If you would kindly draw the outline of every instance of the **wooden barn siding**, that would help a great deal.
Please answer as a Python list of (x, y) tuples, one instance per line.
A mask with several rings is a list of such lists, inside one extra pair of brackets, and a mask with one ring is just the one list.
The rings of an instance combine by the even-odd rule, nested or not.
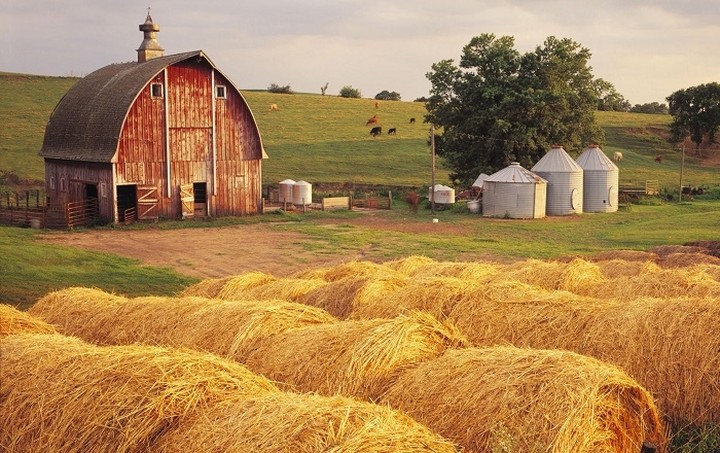
[(225, 185), (219, 187), (215, 194), (215, 215), (243, 215), (259, 213), (261, 202), (261, 150), (259, 136), (249, 107), (241, 96), (224, 77), (216, 73), (216, 85), (226, 85), (227, 99), (216, 99), (216, 141), (217, 177), (218, 181), (227, 181)]
[[(85, 199), (84, 184), (96, 184), (98, 191), (99, 215), (102, 220), (106, 222), (114, 221), (114, 194), (112, 182), (112, 164), (85, 162), (65, 161), (49, 159), (45, 159), (45, 189), (50, 202), (64, 204), (75, 201), (81, 201)], [(51, 188), (50, 181), (54, 178), (55, 188)], [(100, 186), (105, 183), (104, 192)]]

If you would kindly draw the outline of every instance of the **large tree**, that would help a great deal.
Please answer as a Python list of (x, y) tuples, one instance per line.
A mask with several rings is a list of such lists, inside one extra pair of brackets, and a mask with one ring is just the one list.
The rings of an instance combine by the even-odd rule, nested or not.
[(701, 154), (703, 142), (706, 136), (710, 143), (716, 143), (715, 136), (720, 126), (720, 83), (715, 82), (704, 84), (677, 91), (666, 98), (669, 104), (669, 113), (674, 117), (671, 126), (672, 137), (675, 142), (680, 142), (689, 136), (696, 146), (697, 152)]
[(492, 34), (484, 34), (473, 38), (463, 49), (458, 67), (453, 60), (443, 60), (432, 65), (432, 71), (427, 74), (432, 86), (427, 105), (427, 120), (439, 128), (436, 137), (437, 155), (444, 157), (451, 170), (451, 178), (457, 183), (466, 183), (474, 179), (481, 172), (491, 173), (516, 160), (526, 167), (533, 165), (553, 144), (560, 143), (568, 149), (577, 149), (590, 143), (602, 141), (602, 133), (593, 118), (598, 99), (589, 62), (590, 52), (569, 39), (549, 38), (532, 52), (522, 54), (514, 48), (514, 38), (507, 36), (497, 38)]

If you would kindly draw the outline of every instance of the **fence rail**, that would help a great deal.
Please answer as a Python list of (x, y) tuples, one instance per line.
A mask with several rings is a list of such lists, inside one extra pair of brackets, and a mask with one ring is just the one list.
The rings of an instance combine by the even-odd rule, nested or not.
[(30, 191), (23, 193), (7, 193), (0, 197), (0, 224), (23, 227), (64, 229), (90, 225), (95, 221), (98, 215), (98, 199), (92, 198), (77, 202), (68, 203), (64, 205), (58, 204), (46, 204), (46, 197), (39, 191)]

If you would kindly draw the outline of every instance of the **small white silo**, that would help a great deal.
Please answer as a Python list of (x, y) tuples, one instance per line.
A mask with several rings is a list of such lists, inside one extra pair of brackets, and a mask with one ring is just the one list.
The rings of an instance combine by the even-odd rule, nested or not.
[(562, 215), (579, 214), (583, 212), (583, 168), (576, 163), (560, 145), (554, 145), (530, 170), (548, 182), (547, 192), (546, 211), (547, 215)]
[(296, 205), (308, 205), (312, 203), (312, 186), (310, 183), (301, 180), (296, 182), (293, 186), (292, 203)]
[(577, 162), (584, 170), (584, 195), (583, 208), (585, 212), (616, 212), (618, 208), (619, 169), (605, 154), (598, 145), (591, 145), (578, 157)]
[[(441, 204), (451, 204), (455, 203), (455, 190), (451, 187), (439, 184), (434, 185), (434, 202)], [(428, 199), (432, 201), (432, 188), (428, 188)]]
[(507, 167), (487, 177), (483, 183), (483, 197), (482, 206), (483, 216), (490, 217), (529, 218), (541, 218), (546, 216), (546, 206), (547, 180), (522, 167), (517, 162), (513, 162)]
[(278, 184), (279, 188), (278, 189), (278, 201), (282, 203), (286, 202), (288, 203), (292, 203), (293, 186), (297, 182), (291, 179), (287, 179), (282, 181)]

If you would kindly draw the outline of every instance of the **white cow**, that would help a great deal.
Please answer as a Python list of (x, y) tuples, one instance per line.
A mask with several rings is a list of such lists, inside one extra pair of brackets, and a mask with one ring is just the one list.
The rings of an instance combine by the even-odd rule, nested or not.
[(613, 159), (616, 162), (621, 161), (623, 158), (623, 154), (620, 152), (614, 152)]

